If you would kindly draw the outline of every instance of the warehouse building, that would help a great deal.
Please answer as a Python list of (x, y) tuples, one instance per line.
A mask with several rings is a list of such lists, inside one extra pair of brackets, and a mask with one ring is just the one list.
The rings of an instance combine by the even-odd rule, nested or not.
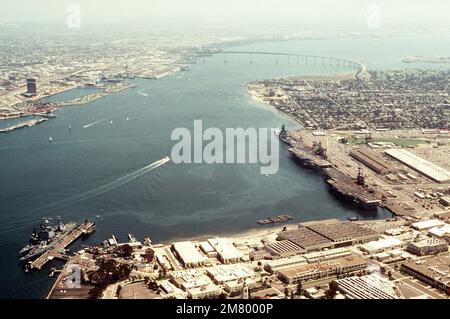
[(432, 258), (411, 261), (402, 265), (401, 269), (407, 273), (431, 286), (436, 288), (450, 295), (450, 256), (437, 256)]
[(213, 279), (216, 284), (223, 284), (227, 282), (243, 280), (251, 278), (255, 276), (255, 272), (249, 268), (241, 265), (219, 265), (221, 266), (210, 267), (206, 270), (209, 277)]
[(446, 241), (435, 237), (431, 237), (417, 242), (413, 241), (408, 244), (407, 249), (410, 252), (420, 256), (436, 254), (448, 251), (448, 246)]
[(327, 261), (304, 265), (283, 269), (278, 272), (278, 278), (287, 284), (297, 284), (300, 282), (304, 282), (322, 279), (340, 275), (354, 273), (366, 269), (368, 264), (367, 260), (355, 255), (348, 257), (340, 258)]
[(337, 285), (338, 290), (349, 298), (354, 299), (398, 299), (395, 293), (394, 289), (394, 285), (390, 282), (388, 278), (382, 276), (379, 274), (375, 273), (369, 275), (361, 276), (357, 276), (336, 280), (334, 281)]
[(330, 249), (322, 251), (314, 252), (309, 253), (302, 256), (308, 261), (308, 263), (312, 263), (316, 262), (323, 261), (340, 258), (351, 256), (351, 252), (346, 248), (338, 248), (334, 249)]
[(179, 242), (173, 244), (173, 248), (177, 256), (183, 264), (185, 268), (191, 268), (203, 266), (208, 259), (208, 258), (201, 254), (193, 243), (189, 241)]
[(403, 245), (403, 241), (400, 240), (394, 237), (388, 237), (386, 238), (380, 239), (376, 241), (372, 241), (367, 243), (360, 246), (359, 247), (360, 250), (369, 254), (374, 254), (400, 247)]
[(433, 219), (429, 219), (431, 220), (426, 220), (418, 222), (412, 224), (412, 227), (417, 230), (421, 231), (429, 229), (436, 227), (441, 227), (445, 225), (445, 222), (441, 221), (443, 220)]
[(379, 234), (372, 230), (361, 226), (356, 223), (352, 222), (333, 222), (331, 223), (321, 223), (311, 224), (307, 226), (311, 230), (329, 239), (334, 243), (333, 247), (337, 247), (348, 246), (375, 240), (379, 238)]
[(273, 260), (267, 261), (265, 264), (264, 269), (273, 274), (274, 273), (282, 269), (286, 268), (290, 268), (302, 265), (304, 265), (308, 264), (307, 260), (302, 256), (291, 256), (293, 257), (284, 258)]
[(361, 149), (352, 149), (349, 154), (354, 158), (365, 165), (378, 174), (384, 175), (391, 173), (395, 171), (391, 166), (391, 165), (378, 156), (375, 152), (367, 150)]
[(360, 226), (357, 223), (332, 220), (331, 221), (317, 222), (311, 222), (300, 224), (298, 229), (294, 230), (280, 232), (278, 235), (277, 240), (288, 240), (303, 248), (307, 252), (321, 250), (327, 248), (336, 248), (354, 245), (359, 243), (363, 243), (380, 238), (379, 234), (371, 229)]
[(281, 240), (283, 241), (278, 241), (267, 244), (268, 245), (264, 248), (274, 256), (282, 257), (286, 257), (305, 253), (307, 251), (290, 240)]
[(226, 238), (216, 238), (212, 239), (208, 239), (208, 243), (214, 248), (218, 255), (218, 259), (224, 264), (235, 263), (242, 261), (244, 257), (244, 254), (236, 248), (230, 240)]
[(320, 250), (324, 248), (328, 248), (333, 246), (333, 242), (329, 239), (313, 231), (308, 228), (303, 226), (299, 226), (299, 228), (294, 230), (280, 232), (278, 235), (277, 240), (289, 240), (301, 247), (307, 251)]
[(403, 149), (390, 149), (385, 151), (385, 153), (400, 162), (415, 170), (420, 173), (434, 181), (439, 183), (443, 183), (450, 182), (450, 172), (447, 170), (435, 164), (412, 153)]

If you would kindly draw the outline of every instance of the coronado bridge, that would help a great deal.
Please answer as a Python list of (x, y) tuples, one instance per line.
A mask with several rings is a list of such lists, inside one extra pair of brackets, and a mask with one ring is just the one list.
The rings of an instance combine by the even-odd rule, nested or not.
[(290, 53), (270, 52), (248, 51), (232, 51), (210, 50), (206, 50), (197, 52), (197, 55), (203, 59), (214, 54), (219, 54), (224, 56), (224, 63), (228, 63), (228, 55), (247, 55), (249, 58), (249, 63), (254, 63), (253, 57), (259, 55), (273, 56), (277, 64), (279, 63), (281, 58), (286, 59), (288, 64), (293, 63), (299, 64), (301, 63), (305, 64), (339, 66), (351, 68), (355, 69), (355, 77), (359, 79), (366, 79), (370, 78), (370, 75), (363, 63), (347, 59), (333, 57), (314, 55), (300, 54)]

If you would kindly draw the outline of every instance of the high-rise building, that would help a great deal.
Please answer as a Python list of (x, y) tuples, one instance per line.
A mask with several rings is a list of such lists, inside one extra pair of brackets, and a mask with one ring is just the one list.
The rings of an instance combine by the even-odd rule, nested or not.
[(36, 83), (36, 79), (27, 79), (27, 94), (34, 95), (37, 93)]

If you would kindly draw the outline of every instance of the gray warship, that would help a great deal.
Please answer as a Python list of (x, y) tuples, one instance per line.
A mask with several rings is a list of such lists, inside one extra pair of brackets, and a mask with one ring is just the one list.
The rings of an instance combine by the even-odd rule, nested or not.
[(30, 238), (27, 245), (21, 249), (19, 253), (21, 257), (20, 260), (26, 262), (33, 260), (37, 258), (47, 251), (52, 248), (61, 240), (72, 230), (76, 227), (76, 222), (70, 222), (66, 224), (62, 223), (60, 218), (58, 218), (57, 225), (55, 226), (51, 224), (48, 218), (43, 218), (43, 219), (37, 229), (34, 229)]

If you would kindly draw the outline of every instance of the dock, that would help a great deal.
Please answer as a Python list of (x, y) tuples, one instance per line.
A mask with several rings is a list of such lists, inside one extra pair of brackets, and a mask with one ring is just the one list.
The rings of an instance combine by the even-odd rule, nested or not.
[(27, 127), (31, 127), (35, 125), (39, 124), (48, 120), (47, 118), (43, 117), (44, 118), (35, 119), (24, 122), (19, 123), (15, 125), (11, 126), (5, 128), (0, 130), (0, 133), (6, 133), (19, 129)]
[(257, 224), (262, 225), (266, 225), (278, 223), (286, 223), (292, 220), (294, 218), (288, 215), (278, 215), (280, 216), (273, 217), (269, 217), (266, 219), (261, 220), (257, 221)]
[(90, 234), (95, 228), (95, 223), (89, 221), (85, 221), (72, 230), (69, 234), (62, 239), (50, 250), (46, 252), (29, 264), (31, 269), (40, 269), (48, 262), (54, 259), (64, 260), (66, 261), (69, 259), (67, 255), (65, 255), (64, 250), (76, 240), (80, 237), (84, 235)]

